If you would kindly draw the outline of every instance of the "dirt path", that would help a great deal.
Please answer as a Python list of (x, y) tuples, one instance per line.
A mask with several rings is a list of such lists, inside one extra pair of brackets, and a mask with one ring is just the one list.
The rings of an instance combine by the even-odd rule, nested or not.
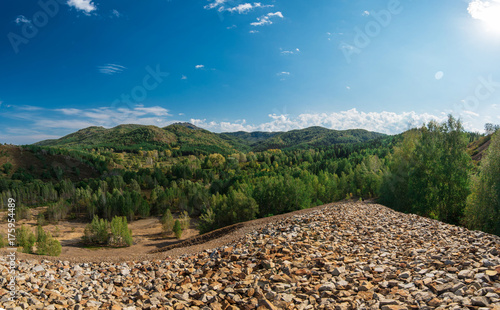
[[(134, 243), (131, 247), (123, 248), (86, 248), (82, 247), (80, 240), (85, 228), (86, 223), (61, 222), (56, 226), (50, 225), (43, 228), (52, 232), (63, 245), (62, 254), (58, 257), (49, 257), (19, 253), (19, 258), (27, 259), (67, 261), (79, 263), (88, 262), (110, 262), (137, 261), (174, 258), (186, 254), (192, 254), (225, 245), (239, 239), (251, 231), (259, 229), (270, 223), (298, 214), (308, 213), (332, 204), (328, 204), (312, 208), (266, 218), (259, 219), (237, 224), (229, 228), (225, 228), (203, 235), (199, 235), (193, 224), (191, 228), (184, 232), (182, 237), (179, 241), (172, 236), (162, 236), (161, 224), (157, 218), (151, 218), (134, 221), (129, 225), (133, 233)], [(18, 224), (24, 224), (35, 228), (36, 221), (25, 221)], [(0, 231), (6, 231), (7, 223), (0, 223)]]

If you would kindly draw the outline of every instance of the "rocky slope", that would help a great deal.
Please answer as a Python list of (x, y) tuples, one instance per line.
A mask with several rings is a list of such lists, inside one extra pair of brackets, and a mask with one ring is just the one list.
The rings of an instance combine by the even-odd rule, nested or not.
[(400, 214), (378, 204), (352, 203), (344, 202), (285, 217), (258, 230), (248, 233), (239, 240), (215, 249), (208, 249), (195, 254), (157, 260), (116, 263), (88, 263), (76, 264), (58, 261), (19, 261), (17, 278), (19, 297), (15, 305), (6, 301), (8, 276), (6, 259), (1, 260), (0, 304), (9, 309), (65, 309), (336, 309), (500, 309), (500, 238), (412, 215)]

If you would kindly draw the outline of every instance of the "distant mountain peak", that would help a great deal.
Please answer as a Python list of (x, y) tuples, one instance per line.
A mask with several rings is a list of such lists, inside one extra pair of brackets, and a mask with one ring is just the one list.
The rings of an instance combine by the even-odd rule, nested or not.
[(204, 130), (204, 129), (197, 126), (188, 122), (176, 122), (178, 123), (174, 123), (166, 127), (175, 126), (182, 126), (190, 129), (197, 130)]

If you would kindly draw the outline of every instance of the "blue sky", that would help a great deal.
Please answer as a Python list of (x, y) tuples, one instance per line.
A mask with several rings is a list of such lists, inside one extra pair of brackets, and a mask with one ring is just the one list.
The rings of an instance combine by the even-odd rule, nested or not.
[(360, 1), (338, 0), (262, 0), (255, 2), (236, 0), (150, 0), (146, 1), (56, 0), (26, 1), (3, 1), (0, 6), (0, 142), (21, 144), (59, 137), (91, 125), (111, 127), (124, 123), (150, 124), (162, 127), (177, 121), (186, 121), (215, 132), (246, 130), (280, 131), (317, 125), (335, 129), (360, 128), (394, 134), (433, 119), (442, 120), (450, 113), (461, 118), (469, 130), (481, 130), (486, 122), (500, 123), (500, 0), (370, 0)]

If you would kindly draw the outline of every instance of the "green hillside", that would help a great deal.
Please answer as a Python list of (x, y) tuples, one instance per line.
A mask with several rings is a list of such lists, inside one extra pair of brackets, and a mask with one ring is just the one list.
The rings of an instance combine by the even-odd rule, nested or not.
[(104, 148), (112, 148), (118, 151), (157, 150), (169, 149), (187, 154), (212, 153), (218, 152), (223, 153), (234, 152), (245, 149), (245, 145), (240, 145), (232, 141), (227, 141), (216, 134), (187, 123), (181, 123), (168, 126), (164, 128), (159, 128), (155, 126), (137, 125), (120, 125), (116, 127), (108, 129), (101, 127), (89, 127), (68, 135), (56, 140), (46, 140), (34, 144), (40, 146), (55, 146), (67, 148), (81, 149)]
[(386, 135), (357, 129), (341, 131), (333, 130), (320, 127), (314, 127), (286, 132), (239, 132), (218, 134), (200, 128), (188, 123), (176, 123), (163, 128), (141, 125), (122, 125), (109, 129), (101, 127), (91, 127), (83, 129), (56, 140), (46, 140), (34, 144), (40, 146), (54, 146), (79, 149), (112, 148), (117, 151), (152, 150), (163, 150), (167, 149), (180, 152), (185, 155), (190, 154), (206, 154), (215, 153), (228, 154), (237, 152), (260, 151), (270, 149), (301, 148), (319, 147), (339, 144), (365, 142)]
[(340, 144), (350, 144), (364, 142), (386, 136), (386, 135), (359, 129), (347, 130), (340, 131), (328, 129), (321, 127), (311, 127), (309, 128), (279, 133), (265, 140), (260, 141), (253, 146), (255, 150), (275, 149), (294, 148), (302, 148), (319, 147)]

